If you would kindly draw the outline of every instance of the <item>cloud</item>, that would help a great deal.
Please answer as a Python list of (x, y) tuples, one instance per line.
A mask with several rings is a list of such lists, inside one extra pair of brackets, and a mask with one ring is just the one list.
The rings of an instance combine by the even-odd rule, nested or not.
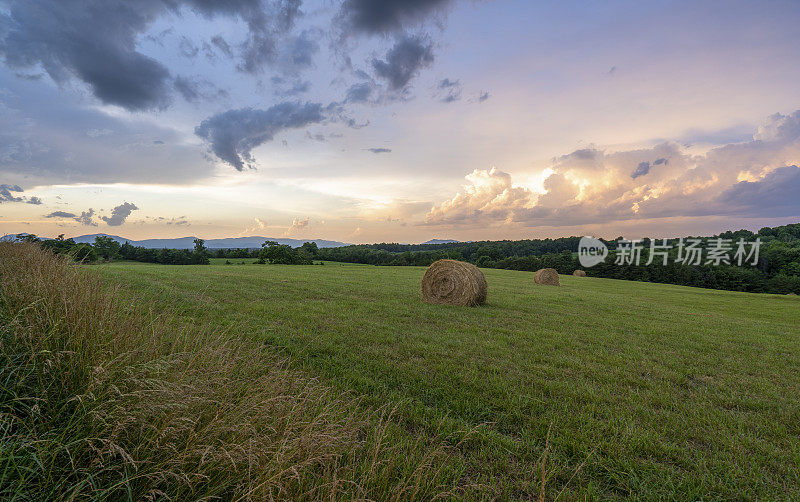
[(21, 197), (16, 197), (10, 192), (23, 192), (22, 188), (17, 185), (1, 184), (0, 187), (0, 203), (7, 202), (19, 202), (25, 199)]
[(246, 227), (243, 231), (239, 233), (238, 237), (247, 236), (251, 236), (255, 232), (263, 230), (267, 228), (266, 222), (258, 218), (254, 218), (255, 224), (251, 227)]
[(174, 225), (175, 226), (189, 226), (191, 225), (186, 216), (185, 215), (176, 218), (172, 218), (166, 221), (166, 225), (170, 226)]
[(311, 81), (296, 79), (291, 81), (289, 86), (284, 85), (287, 83), (286, 79), (277, 76), (270, 79), (270, 80), (276, 87), (274, 93), (277, 96), (284, 98), (299, 95), (308, 92), (311, 87)]
[(182, 56), (192, 60), (199, 52), (199, 48), (191, 40), (184, 36), (182, 36), (180, 40), (179, 47)]
[(324, 118), (322, 105), (318, 103), (283, 102), (264, 110), (249, 108), (231, 110), (215, 115), (205, 120), (195, 128), (195, 134), (207, 142), (212, 152), (220, 159), (240, 171), (247, 167), (253, 167), (254, 161), (251, 152), (254, 148), (273, 139), (275, 135), (285, 130), (305, 127), (310, 124), (322, 122)]
[(445, 103), (449, 103), (460, 100), (462, 91), (460, 80), (450, 80), (448, 77), (438, 82), (435, 91), (434, 96), (439, 98), (439, 100)]
[(489, 92), (487, 91), (481, 91), (476, 95), (471, 96), (468, 100), (468, 102), (473, 103), (482, 103), (488, 100), (491, 96)]
[(770, 216), (793, 216), (800, 215), (800, 167), (793, 165), (777, 168), (755, 181), (741, 181), (723, 192), (716, 200), (723, 206), (730, 208), (734, 212), (743, 216), (761, 213), (768, 209)]
[(110, 129), (101, 129), (94, 128), (87, 130), (86, 135), (92, 138), (97, 138), (113, 134), (114, 131)]
[(366, 150), (371, 152), (375, 154), (386, 153), (390, 153), (392, 150), (388, 148), (367, 148)]
[(110, 226), (119, 226), (123, 224), (131, 213), (132, 211), (140, 209), (138, 207), (131, 203), (126, 202), (113, 208), (112, 213), (110, 217), (104, 216), (100, 218)]
[(230, 58), (234, 56), (231, 48), (227, 41), (220, 35), (216, 35), (211, 38), (211, 43), (216, 47), (226, 56)]
[(0, 78), (9, 92), (0, 94), (0, 181), (28, 184), (34, 186), (57, 184), (133, 182), (138, 183), (183, 184), (204, 178), (214, 170), (213, 163), (204, 160), (202, 149), (186, 140), (186, 133), (159, 124), (160, 119), (141, 116), (131, 119), (113, 116), (63, 97), (56, 87), (49, 85), (34, 85), (14, 79), (2, 79), (9, 73), (0, 66)]
[[(296, 21), (302, 14), (300, 7), (302, 0), (278, 0), (271, 3), (273, 9), (269, 12), (249, 5), (247, 14), (241, 17), (248, 22), (249, 32), (248, 38), (243, 47), (242, 62), (236, 67), (242, 72), (254, 74), (260, 73), (267, 66), (275, 63), (279, 54), (277, 41), (286, 39), (285, 34), (292, 29)], [(206, 3), (212, 3), (207, 0), (197, 0)], [(226, 2), (220, 2), (222, 6)]]
[(187, 102), (209, 101), (214, 99), (228, 97), (227, 91), (218, 88), (212, 83), (206, 79), (198, 78), (192, 78), (179, 76), (174, 79), (174, 84), (175, 88)]
[(310, 131), (306, 131), (306, 136), (308, 139), (320, 142), (325, 142), (327, 141), (324, 135), (320, 133), (317, 133), (312, 135)]
[(391, 91), (403, 91), (413, 77), (417, 75), (420, 70), (431, 65), (434, 60), (432, 49), (433, 45), (427, 37), (405, 35), (397, 40), (395, 44), (386, 54), (385, 59), (373, 59), (371, 63), (376, 75), (387, 82)]
[(394, 32), (400, 31), (410, 25), (423, 22), (430, 18), (431, 13), (444, 12), (447, 7), (452, 4), (452, 0), (345, 0), (342, 4), (338, 17), (343, 26), (345, 31), (361, 32), (371, 34)]
[(43, 216), (46, 218), (75, 218), (76, 216), (75, 214), (67, 212), (61, 211), (55, 211)]
[(309, 225), (310, 219), (311, 218), (307, 217), (303, 219), (294, 218), (292, 224), (287, 230), (284, 235), (290, 235), (298, 233), (304, 231)]
[(118, 1), (103, 2), (87, 5), (80, 5), (74, 1), (49, 0), (40, 2), (12, 2), (4, 22), (11, 27), (0, 42), (0, 51), (9, 67), (16, 69), (27, 69), (40, 65), (55, 82), (64, 83), (74, 76), (86, 83), (96, 97), (105, 103), (118, 105), (130, 110), (142, 110), (164, 108), (169, 102), (169, 70), (159, 62), (135, 50), (137, 36), (145, 30), (166, 7), (161, 2), (149, 1), (134, 4)]
[(0, 184), (0, 203), (9, 202), (25, 202), (29, 204), (38, 205), (42, 204), (42, 200), (38, 197), (34, 196), (30, 197), (20, 196), (15, 196), (12, 192), (21, 194), (24, 190), (18, 185)]
[(99, 225), (92, 219), (95, 213), (93, 209), (90, 207), (88, 211), (83, 211), (80, 216), (75, 216), (74, 220), (83, 225), (95, 227)]
[(470, 183), (465, 186), (463, 192), (433, 208), (426, 214), (425, 224), (460, 223), (482, 220), (487, 217), (491, 219), (505, 219), (517, 209), (530, 204), (531, 193), (528, 189), (514, 186), (510, 175), (493, 167), (489, 170), (475, 170), (464, 178)]
[(301, 71), (313, 67), (314, 64), (313, 59), (320, 47), (315, 37), (319, 35), (316, 31), (308, 30), (304, 30), (299, 35), (287, 38), (278, 58), (277, 65), (280, 70), (285, 74), (292, 75), (296, 75)]
[(477, 170), (467, 176), (468, 184), (452, 198), (432, 207), (423, 222), (430, 225), (484, 226), (488, 224), (519, 224), (525, 226), (604, 224), (619, 221), (660, 218), (711, 216), (741, 216), (759, 218), (800, 216), (800, 167), (800, 111), (789, 115), (772, 115), (758, 130), (751, 141), (727, 144), (710, 150), (704, 155), (690, 155), (679, 143), (667, 142), (649, 148), (611, 152), (591, 147), (554, 158), (552, 166), (545, 172), (542, 187), (515, 184), (509, 174), (496, 170)]
[(370, 82), (365, 82), (351, 85), (346, 92), (345, 99), (345, 103), (367, 103), (374, 90), (374, 84)]
[[(6, 27), (0, 34), (0, 55), (7, 66), (15, 70), (25, 70), (40, 67), (57, 83), (64, 84), (75, 77), (87, 85), (95, 97), (104, 103), (116, 105), (131, 111), (165, 109), (172, 100), (172, 74), (167, 66), (137, 50), (137, 39), (160, 17), (186, 6), (208, 18), (220, 15), (240, 18), (248, 23), (248, 37), (243, 48), (242, 70), (253, 73), (260, 71), (265, 63), (272, 61), (275, 39), (290, 30), (299, 14), (300, 0), (281, 0), (267, 3), (260, 0), (240, 0), (228, 2), (214, 2), (207, 0), (107, 0), (87, 3), (76, 0), (43, 0), (35, 2), (24, 0), (10, 0), (7, 10), (0, 10), (0, 27)], [(180, 50), (186, 57), (194, 57), (199, 49), (185, 37), (181, 39)]]
[(643, 176), (649, 173), (651, 166), (650, 162), (645, 161), (640, 163), (631, 175), (632, 178), (635, 179), (640, 176)]

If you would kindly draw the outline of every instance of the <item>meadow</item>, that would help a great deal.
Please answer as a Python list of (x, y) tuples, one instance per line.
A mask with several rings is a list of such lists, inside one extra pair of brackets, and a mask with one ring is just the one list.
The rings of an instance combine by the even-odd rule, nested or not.
[(534, 286), (532, 273), (485, 269), (489, 290), (488, 305), (476, 308), (427, 305), (420, 300), (419, 284), (423, 267), (380, 267), (334, 263), (310, 266), (253, 265), (214, 259), (211, 266), (165, 266), (123, 262), (91, 267), (110, 284), (124, 284), (137, 294), (169, 307), (177, 322), (200, 324), (222, 329), (232, 337), (262, 344), (289, 358), (291, 366), (341, 392), (361, 396), (359, 407), (392, 406), (409, 438), (421, 434), (462, 439), (446, 467), (465, 498), (599, 498), (680, 499), (799, 498), (800, 494), (800, 301), (796, 296), (748, 294), (604, 279), (561, 276), (562, 287)]

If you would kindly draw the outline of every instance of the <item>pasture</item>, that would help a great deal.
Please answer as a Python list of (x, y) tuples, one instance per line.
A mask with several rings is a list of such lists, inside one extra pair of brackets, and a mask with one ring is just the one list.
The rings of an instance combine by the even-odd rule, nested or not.
[(393, 407), (404, 432), (394, 440), (405, 441), (422, 434), (451, 439), (455, 448), (445, 469), (459, 488), (458, 497), (515, 499), (542, 498), (561, 500), (630, 497), (643, 499), (792, 498), (800, 496), (800, 302), (793, 296), (749, 294), (615, 280), (561, 276), (561, 287), (534, 285), (532, 273), (484, 269), (489, 288), (487, 305), (476, 308), (429, 305), (419, 299), (423, 267), (380, 267), (334, 263), (309, 266), (258, 265), (213, 259), (211, 266), (165, 266), (120, 261), (89, 267), (109, 285), (125, 285), (119, 294), (155, 301), (177, 323), (223, 330), (231, 340), (260, 344), (289, 359), (290, 367), (343, 394), (358, 396), (358, 407)]

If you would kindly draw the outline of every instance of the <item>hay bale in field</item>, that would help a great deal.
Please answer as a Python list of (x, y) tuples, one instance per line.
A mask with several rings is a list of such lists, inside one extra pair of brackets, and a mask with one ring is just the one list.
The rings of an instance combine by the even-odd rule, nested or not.
[(585, 271), (583, 270), (578, 269), (573, 272), (573, 276), (580, 277), (586, 277), (587, 275)]
[(559, 278), (558, 273), (555, 269), (551, 268), (545, 268), (537, 271), (534, 276), (534, 282), (537, 284), (557, 286), (560, 286)]
[(423, 300), (428, 303), (463, 306), (472, 306), (481, 305), (486, 302), (488, 287), (484, 274), (475, 266), (469, 263), (447, 259), (441, 259), (430, 265), (423, 276), (421, 287)]

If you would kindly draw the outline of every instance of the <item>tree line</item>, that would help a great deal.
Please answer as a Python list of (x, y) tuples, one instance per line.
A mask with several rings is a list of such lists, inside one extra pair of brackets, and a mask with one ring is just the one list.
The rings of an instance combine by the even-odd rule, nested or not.
[(21, 234), (16, 236), (17, 241), (35, 243), (56, 254), (68, 256), (77, 261), (88, 263), (100, 261), (127, 260), (151, 263), (188, 265), (189, 264), (209, 264), (209, 251), (205, 246), (203, 239), (194, 239), (194, 249), (151, 249), (140, 246), (134, 246), (127, 242), (121, 244), (108, 236), (96, 236), (93, 244), (85, 243), (77, 243), (71, 238), (65, 238), (63, 233), (54, 239), (42, 239), (32, 234)]
[[(666, 241), (672, 247), (667, 266), (656, 260), (648, 266), (650, 239), (642, 239), (640, 265), (616, 265), (618, 253), (615, 249), (620, 238), (609, 240), (600, 239), (611, 251), (605, 261), (587, 270), (589, 276), (664, 283), (725, 290), (784, 294), (789, 293), (800, 294), (800, 224), (791, 224), (774, 228), (766, 227), (755, 233), (747, 230), (728, 231), (717, 235), (697, 238), (706, 240), (721, 238), (735, 242), (741, 239), (751, 242), (759, 239), (761, 244), (756, 265), (693, 265), (676, 262), (678, 238)], [(498, 268), (533, 272), (541, 268), (553, 268), (562, 274), (570, 274), (577, 269), (582, 269), (577, 254), (580, 237), (510, 241), (487, 241), (417, 245), (388, 243), (346, 246), (320, 249), (317, 257), (323, 260), (391, 266), (427, 266), (439, 259), (446, 258), (467, 261), (484, 268)]]
[(100, 261), (125, 260), (149, 263), (177, 265), (210, 264), (210, 257), (234, 259), (255, 258), (259, 264), (312, 264), (319, 251), (316, 243), (308, 242), (297, 248), (266, 240), (261, 249), (220, 249), (208, 250), (203, 239), (194, 239), (194, 249), (147, 248), (133, 245), (126, 241), (122, 244), (107, 236), (96, 236), (93, 244), (85, 243), (77, 243), (71, 238), (65, 238), (63, 233), (54, 239), (42, 239), (32, 234), (18, 234), (16, 240), (22, 242), (33, 242), (54, 253), (68, 256), (77, 261), (88, 263)]
[[(196, 239), (194, 249), (150, 249), (125, 243), (121, 245), (109, 237), (96, 237), (94, 244), (78, 244), (62, 235), (55, 239), (40, 239), (33, 235), (19, 235), (18, 240), (36, 242), (58, 254), (65, 254), (84, 262), (119, 259), (162, 264), (209, 264), (209, 258), (252, 259), (257, 263), (309, 265), (316, 260), (391, 266), (427, 266), (439, 259), (453, 259), (471, 262), (480, 267), (528, 271), (535, 271), (541, 268), (553, 268), (563, 275), (581, 268), (577, 254), (580, 237), (545, 239), (463, 242), (418, 245), (391, 243), (356, 245), (319, 249), (316, 243), (308, 242), (297, 248), (268, 241), (259, 249), (207, 249), (202, 239)], [(601, 240), (611, 251), (604, 262), (587, 269), (589, 276), (663, 283), (727, 290), (784, 294), (789, 293), (800, 294), (800, 223), (776, 227), (765, 227), (754, 233), (747, 230), (730, 231), (700, 239), (727, 239), (734, 242), (740, 239), (761, 242), (758, 259), (755, 265), (729, 265), (689, 264), (676, 262), (678, 239), (667, 240), (672, 247), (666, 266), (656, 259), (648, 266), (650, 239), (641, 241), (641, 260), (639, 264), (616, 265), (618, 252), (615, 248), (618, 240)]]

